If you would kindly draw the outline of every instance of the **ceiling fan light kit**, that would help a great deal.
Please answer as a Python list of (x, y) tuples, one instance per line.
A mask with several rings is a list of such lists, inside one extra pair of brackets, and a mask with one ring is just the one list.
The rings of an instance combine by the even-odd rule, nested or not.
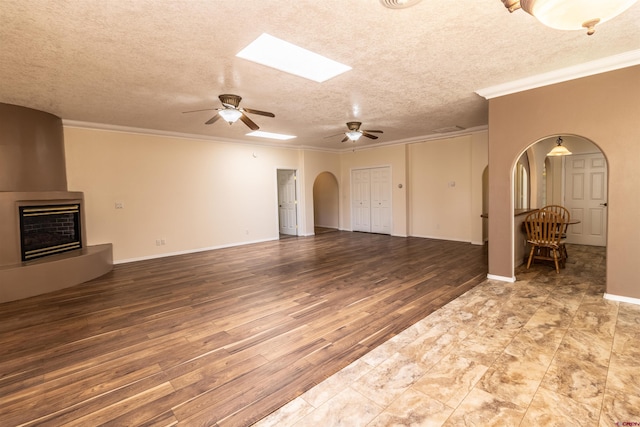
[(358, 140), (362, 135), (362, 133), (358, 131), (349, 131), (345, 132), (345, 134), (348, 138), (350, 140), (354, 142)]
[(631, 7), (638, 0), (502, 0), (505, 7), (511, 12), (521, 8), (547, 26), (559, 30), (574, 30), (587, 29), (588, 36), (594, 34), (596, 25), (608, 21)]
[(227, 108), (220, 110), (218, 113), (222, 118), (230, 124), (234, 123), (242, 116), (242, 112), (233, 108)]

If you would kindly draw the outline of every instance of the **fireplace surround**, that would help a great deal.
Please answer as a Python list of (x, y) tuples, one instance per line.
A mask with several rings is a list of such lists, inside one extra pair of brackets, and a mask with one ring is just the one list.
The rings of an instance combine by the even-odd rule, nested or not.
[[(62, 120), (58, 117), (48, 113), (20, 106), (0, 103), (0, 303), (28, 297), (80, 284), (109, 272), (113, 268), (112, 247), (110, 243), (87, 245), (84, 208), (84, 196), (82, 192), (67, 190), (67, 184)], [(48, 209), (50, 214), (63, 206), (67, 211), (70, 206), (78, 206), (69, 214), (58, 215), (61, 223), (69, 222), (71, 216), (75, 223), (71, 226), (62, 226), (55, 230), (48, 224), (35, 238), (33, 234), (25, 234), (25, 221), (22, 215), (25, 211), (29, 214)], [(43, 250), (42, 244), (36, 241), (54, 237), (59, 240), (54, 246), (64, 246), (63, 250), (53, 249)], [(35, 225), (27, 219), (27, 227)], [(24, 249), (26, 237), (28, 249)]]

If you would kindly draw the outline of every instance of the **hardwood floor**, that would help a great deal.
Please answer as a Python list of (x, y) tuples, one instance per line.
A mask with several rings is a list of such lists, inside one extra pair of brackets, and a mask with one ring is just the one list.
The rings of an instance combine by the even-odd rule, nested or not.
[(296, 238), (115, 266), (114, 272), (82, 285), (46, 295), (0, 305), (0, 425), (12, 426), (113, 425), (165, 426), (170, 425), (245, 426), (260, 419), (484, 280), (487, 273), (486, 248), (465, 243), (347, 232), (333, 232), (312, 237)]

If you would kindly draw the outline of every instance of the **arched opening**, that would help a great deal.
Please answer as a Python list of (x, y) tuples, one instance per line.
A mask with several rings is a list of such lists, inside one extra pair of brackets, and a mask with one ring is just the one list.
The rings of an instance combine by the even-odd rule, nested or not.
[(335, 176), (329, 172), (322, 172), (316, 177), (313, 187), (314, 234), (338, 230), (339, 226), (339, 197), (338, 182)]
[[(566, 244), (599, 246), (606, 247), (607, 235), (607, 180), (608, 176), (607, 161), (602, 151), (596, 144), (585, 138), (575, 135), (562, 135), (563, 144), (571, 151), (570, 155), (553, 157), (546, 154), (555, 146), (558, 134), (541, 139), (526, 148), (514, 164), (512, 173), (514, 194), (513, 205), (515, 214), (514, 221), (514, 266), (516, 267), (526, 262), (526, 235), (523, 230), (522, 223), (527, 212), (549, 205), (561, 205), (569, 209), (572, 221), (577, 223), (569, 226), (566, 238)], [(525, 187), (522, 177), (524, 165), (528, 165), (528, 186)]]

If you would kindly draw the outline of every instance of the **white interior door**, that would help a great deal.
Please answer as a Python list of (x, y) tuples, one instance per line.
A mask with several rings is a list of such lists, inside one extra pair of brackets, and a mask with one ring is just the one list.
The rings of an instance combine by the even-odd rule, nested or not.
[(277, 170), (278, 192), (279, 233), (289, 235), (297, 235), (297, 211), (296, 188), (296, 170)]
[(570, 226), (567, 235), (567, 243), (601, 246), (606, 246), (607, 228), (607, 167), (606, 160), (602, 153), (566, 156), (565, 169), (565, 203), (570, 212), (572, 220), (581, 220), (580, 224)]
[(389, 167), (371, 169), (371, 231), (376, 233), (391, 234), (391, 176)]
[(351, 200), (352, 198), (352, 230), (356, 231), (371, 232), (371, 223), (370, 219), (371, 215), (370, 208), (370, 192), (371, 194), (370, 170), (366, 169), (361, 169), (357, 170), (353, 170), (351, 179), (352, 185)]

